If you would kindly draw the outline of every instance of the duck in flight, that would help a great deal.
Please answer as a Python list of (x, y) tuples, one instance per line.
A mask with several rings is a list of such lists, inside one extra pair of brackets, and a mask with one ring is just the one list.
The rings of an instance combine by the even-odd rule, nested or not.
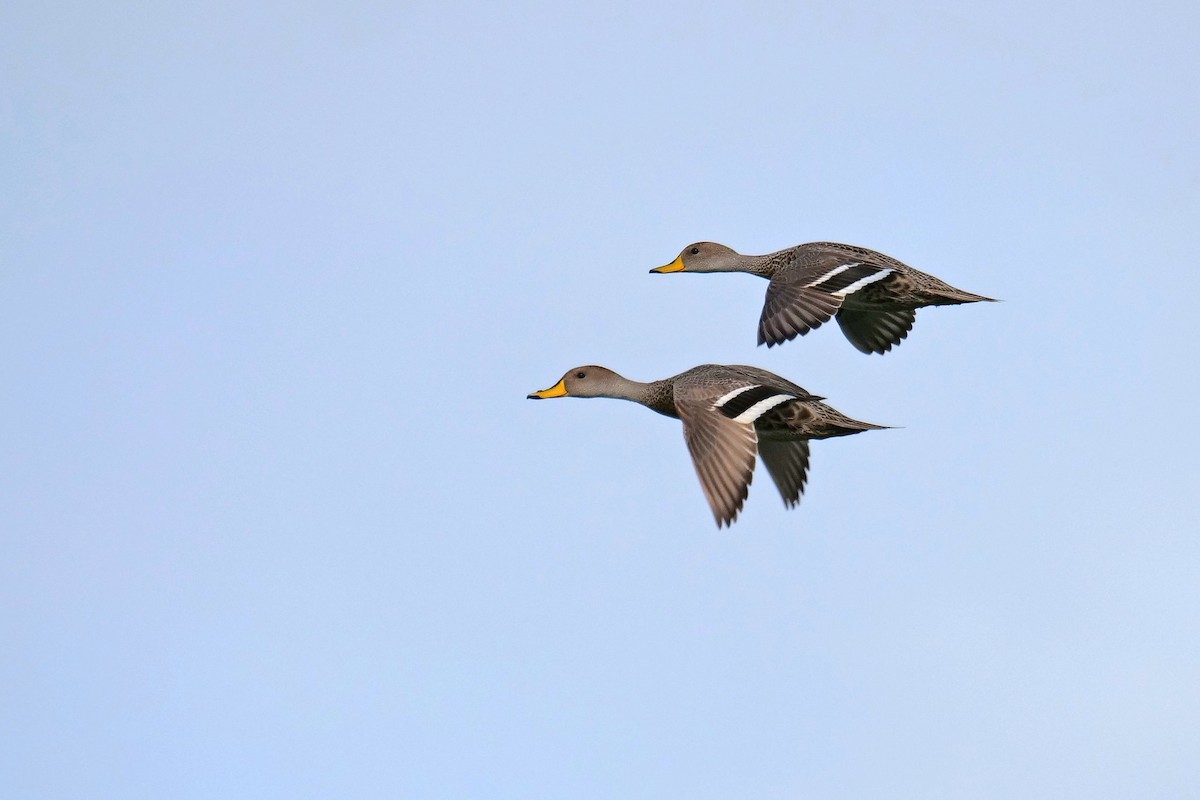
[(788, 508), (797, 505), (808, 477), (810, 440), (838, 437), (886, 427), (849, 418), (801, 387), (766, 370), (748, 366), (701, 365), (669, 378), (646, 383), (630, 380), (605, 367), (591, 365), (572, 368), (553, 387), (528, 394), (529, 399), (568, 397), (604, 397), (634, 401), (664, 415), (682, 420), (685, 441), (718, 527), (732, 525), (746, 500), (757, 457), (761, 459)]
[(863, 353), (885, 353), (905, 339), (914, 324), (916, 308), (934, 305), (952, 305), (995, 300), (964, 291), (881, 253), (857, 246), (828, 242), (812, 242), (764, 255), (742, 255), (727, 246), (711, 242), (698, 242), (684, 248), (673, 262), (649, 271), (658, 274), (681, 272), (747, 272), (770, 280), (758, 327), (758, 343), (773, 346), (806, 334), (834, 316), (849, 342)]

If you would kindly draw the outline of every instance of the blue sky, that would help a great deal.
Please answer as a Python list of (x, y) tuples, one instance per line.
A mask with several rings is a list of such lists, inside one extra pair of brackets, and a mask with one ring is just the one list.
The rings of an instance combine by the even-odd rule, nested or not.
[[(449, 4), (23, 4), (0, 12), (0, 321), (5, 385), (0, 398), (0, 773), (12, 797), (795, 798), (1183, 797), (1200, 785), (1200, 539), (1197, 535), (1195, 258), (1200, 244), (1196, 5), (1028, 4)], [(759, 364), (827, 397), (846, 414), (900, 428), (814, 444), (810, 486), (798, 510), (786, 511), (763, 473), (732, 531), (716, 531), (676, 423), (625, 402), (524, 400), (575, 364), (600, 363), (644, 381), (707, 362)], [(1003, 304), (922, 310), (910, 339), (885, 358), (861, 356), (832, 327), (772, 351), (753, 346), (765, 282), (749, 276), (648, 276), (699, 238), (756, 254), (819, 238), (870, 246)]]

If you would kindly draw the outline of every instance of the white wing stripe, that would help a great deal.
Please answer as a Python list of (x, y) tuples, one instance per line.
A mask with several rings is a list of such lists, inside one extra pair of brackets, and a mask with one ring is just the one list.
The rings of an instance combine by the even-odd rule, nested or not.
[(880, 280), (891, 274), (893, 270), (887, 269), (865, 277), (839, 291), (831, 293), (843, 297), (859, 290), (870, 284)]
[(810, 288), (815, 287), (822, 283), (851, 268), (851, 267), (858, 266), (860, 262), (854, 262), (841, 265), (832, 270), (814, 281), (806, 285), (806, 288)]
[(731, 391), (721, 397), (714, 403), (713, 408), (721, 408), (729, 401), (743, 393), (757, 387), (757, 384), (751, 384), (737, 388)]
[(745, 423), (754, 421), (760, 416), (775, 407), (787, 401), (797, 399), (794, 395), (781, 394), (772, 396), (758, 402), (733, 419), (737, 422)]

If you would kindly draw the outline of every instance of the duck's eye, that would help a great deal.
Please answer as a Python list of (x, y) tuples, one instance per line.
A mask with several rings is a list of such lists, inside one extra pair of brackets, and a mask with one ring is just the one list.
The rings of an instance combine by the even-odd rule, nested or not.
[(582, 379), (586, 377), (586, 373), (584, 371), (580, 371), (576, 373), (575, 377), (578, 379)]
[(696, 255), (700, 252), (698, 247), (692, 247), (690, 250), (690, 254), (692, 255)]

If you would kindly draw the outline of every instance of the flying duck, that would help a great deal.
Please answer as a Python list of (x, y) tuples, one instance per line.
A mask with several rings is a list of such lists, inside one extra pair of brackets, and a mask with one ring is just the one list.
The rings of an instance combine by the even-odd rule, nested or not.
[(811, 331), (835, 316), (846, 338), (862, 353), (885, 353), (906, 338), (914, 323), (916, 309), (925, 306), (995, 301), (988, 297), (963, 291), (886, 255), (863, 247), (829, 242), (812, 242), (764, 255), (742, 255), (727, 246), (711, 242), (698, 242), (684, 248), (673, 262), (649, 271), (653, 273), (696, 272), (745, 272), (770, 279), (758, 327), (758, 343), (772, 347)]
[(528, 394), (529, 399), (568, 397), (603, 397), (633, 401), (683, 422), (685, 440), (718, 527), (732, 525), (746, 500), (758, 454), (788, 507), (797, 505), (805, 485), (809, 463), (809, 440), (838, 437), (886, 427), (849, 418), (801, 387), (765, 370), (750, 366), (709, 364), (695, 367), (669, 378), (646, 383), (630, 380), (605, 367), (590, 365), (570, 369), (553, 387)]

